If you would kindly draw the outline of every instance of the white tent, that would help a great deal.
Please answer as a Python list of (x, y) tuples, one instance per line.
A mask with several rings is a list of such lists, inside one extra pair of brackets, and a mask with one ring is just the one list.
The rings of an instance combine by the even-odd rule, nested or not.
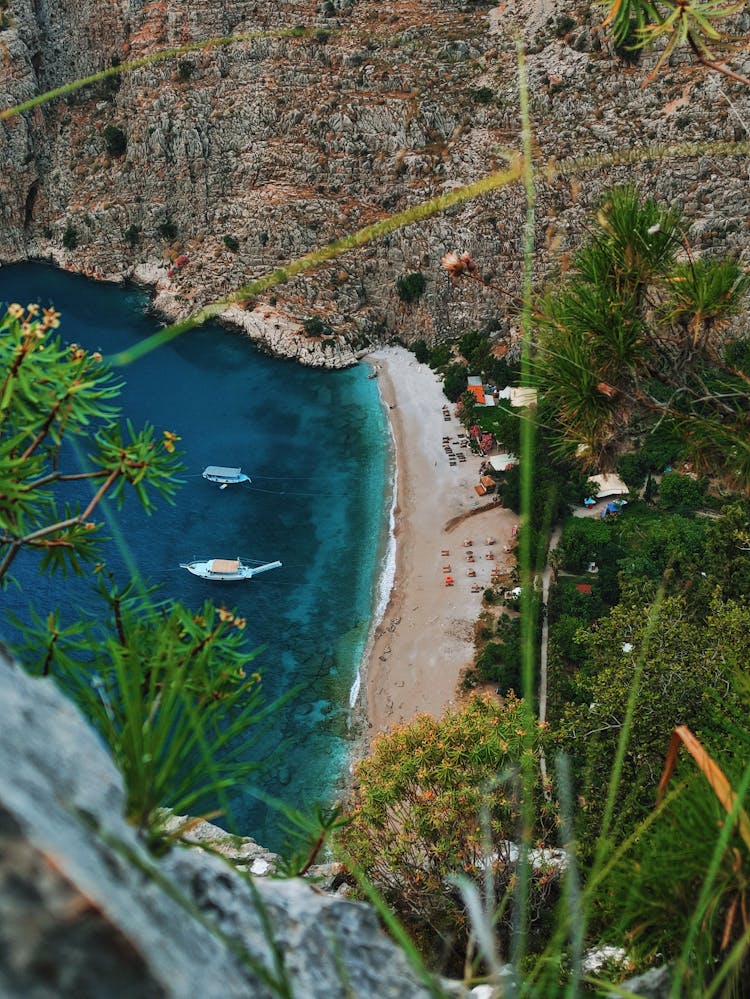
[(513, 466), (518, 464), (518, 459), (516, 456), (509, 453), (503, 453), (489, 458), (489, 463), (495, 471), (502, 472)]
[(628, 494), (629, 490), (627, 486), (617, 474), (612, 473), (589, 476), (589, 481), (599, 484), (599, 490), (596, 498), (600, 500), (614, 496), (620, 496)]

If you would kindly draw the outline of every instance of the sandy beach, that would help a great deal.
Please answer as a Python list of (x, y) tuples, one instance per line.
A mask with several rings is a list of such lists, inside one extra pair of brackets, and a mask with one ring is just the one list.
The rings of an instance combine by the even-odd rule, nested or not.
[[(376, 627), (363, 681), (369, 738), (424, 711), (438, 716), (455, 700), (461, 671), (472, 662), (475, 626), (481, 610), (482, 591), (489, 585), (493, 567), (511, 569), (514, 557), (503, 550), (509, 545), (518, 516), (476, 494), (481, 458), (458, 444), (458, 435), (465, 432), (443, 394), (438, 376), (403, 348), (389, 346), (367, 357), (377, 370), (381, 396), (388, 411), (395, 444), (398, 480), (395, 515), (396, 563), (394, 584), (383, 618)], [(466, 456), (451, 466), (442, 438), (449, 438), (449, 448)], [(445, 576), (452, 576), (454, 585), (445, 586)], [(450, 416), (446, 421), (443, 407), (448, 407)]]

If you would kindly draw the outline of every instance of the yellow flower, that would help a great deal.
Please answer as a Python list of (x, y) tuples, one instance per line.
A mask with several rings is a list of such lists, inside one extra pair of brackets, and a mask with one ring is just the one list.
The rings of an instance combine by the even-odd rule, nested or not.
[(175, 449), (174, 443), (173, 442), (181, 439), (181, 437), (169, 431), (165, 430), (163, 433), (164, 438), (163, 445), (168, 452), (173, 453)]
[(60, 313), (55, 310), (53, 307), (43, 309), (43, 323), (46, 328), (58, 328), (60, 324)]
[(216, 610), (221, 621), (224, 622), (233, 621), (234, 615), (224, 607), (220, 607)]
[(240, 630), (243, 630), (246, 626), (246, 620), (243, 618), (236, 617), (233, 622), (234, 626)]
[(13, 303), (8, 306), (7, 313), (13, 318), (19, 319), (23, 317), (25, 313), (23, 307), (17, 303)]
[(100, 352), (96, 351), (92, 353), (92, 359), (98, 362), (102, 362), (102, 355)]
[(39, 305), (35, 303), (31, 303), (27, 305), (27, 313), (29, 318), (32, 318), (38, 314), (39, 310)]

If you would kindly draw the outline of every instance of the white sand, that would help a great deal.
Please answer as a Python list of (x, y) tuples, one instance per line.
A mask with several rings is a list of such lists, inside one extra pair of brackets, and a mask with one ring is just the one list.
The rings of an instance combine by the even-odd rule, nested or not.
[[(380, 392), (389, 414), (395, 442), (398, 471), (398, 492), (395, 516), (396, 550), (395, 581), (383, 619), (377, 627), (363, 682), (370, 737), (423, 711), (438, 716), (455, 701), (460, 674), (473, 660), (474, 629), (481, 610), (482, 592), (471, 592), (474, 582), (488, 587), (494, 566), (510, 570), (514, 557), (504, 551), (518, 517), (475, 492), (481, 458), (458, 445), (457, 437), (464, 429), (453, 416), (454, 406), (446, 401), (438, 377), (404, 348), (390, 347), (372, 353), (368, 359), (377, 366)], [(467, 455), (452, 468), (443, 446), (443, 436), (450, 436), (452, 451)], [(452, 518), (475, 511), (487, 506), (450, 530), (446, 527)], [(467, 562), (465, 540), (473, 540), (474, 564)], [(449, 405), (451, 421), (445, 422), (442, 409)], [(450, 573), (455, 584), (448, 588), (443, 579)], [(485, 544), (488, 535), (497, 539), (493, 546)], [(477, 573), (473, 579), (466, 574), (471, 568)]]

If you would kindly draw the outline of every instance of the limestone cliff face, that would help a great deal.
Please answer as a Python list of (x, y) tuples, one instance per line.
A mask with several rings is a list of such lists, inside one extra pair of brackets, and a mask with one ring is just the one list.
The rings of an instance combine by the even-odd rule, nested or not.
[[(520, 148), (515, 33), (521, 27), (527, 46), (536, 152), (540, 166), (554, 157), (591, 156), (592, 168), (538, 184), (537, 268), (540, 276), (577, 244), (585, 216), (604, 188), (628, 179), (684, 209), (691, 224), (688, 236), (699, 253), (715, 243), (740, 249), (746, 242), (748, 175), (745, 157), (712, 157), (711, 143), (746, 137), (750, 95), (741, 85), (687, 64), (667, 68), (649, 87), (640, 88), (654, 57), (632, 68), (613, 56), (596, 27), (598, 8), (548, 0), (513, 0), (503, 8), (438, 0), (383, 3), (376, 0), (150, 0), (13, 0), (0, 41), (0, 100), (4, 107), (109, 65), (210, 38), (244, 33), (246, 40), (174, 56), (63, 97), (0, 125), (0, 260), (41, 256), (99, 277), (136, 277), (155, 285), (158, 307), (178, 317), (346, 233), (499, 169)], [(305, 362), (335, 366), (353, 361), (352, 349), (393, 335), (429, 340), (498, 322), (506, 332), (506, 296), (480, 284), (453, 286), (439, 265), (442, 254), (454, 248), (471, 252), (487, 278), (511, 293), (518, 289), (524, 196), (517, 185), (401, 230), (268, 292), (244, 324), (254, 337)], [(605, 158), (621, 149), (694, 140), (705, 143), (705, 156), (612, 168)], [(399, 276), (422, 271), (427, 287), (417, 302), (403, 303), (396, 288)], [(300, 321), (319, 314), (337, 335), (320, 340), (299, 335)], [(312, 29), (305, 37), (279, 36), (295, 26)], [(750, 15), (736, 19), (736, 32), (748, 32)]]

